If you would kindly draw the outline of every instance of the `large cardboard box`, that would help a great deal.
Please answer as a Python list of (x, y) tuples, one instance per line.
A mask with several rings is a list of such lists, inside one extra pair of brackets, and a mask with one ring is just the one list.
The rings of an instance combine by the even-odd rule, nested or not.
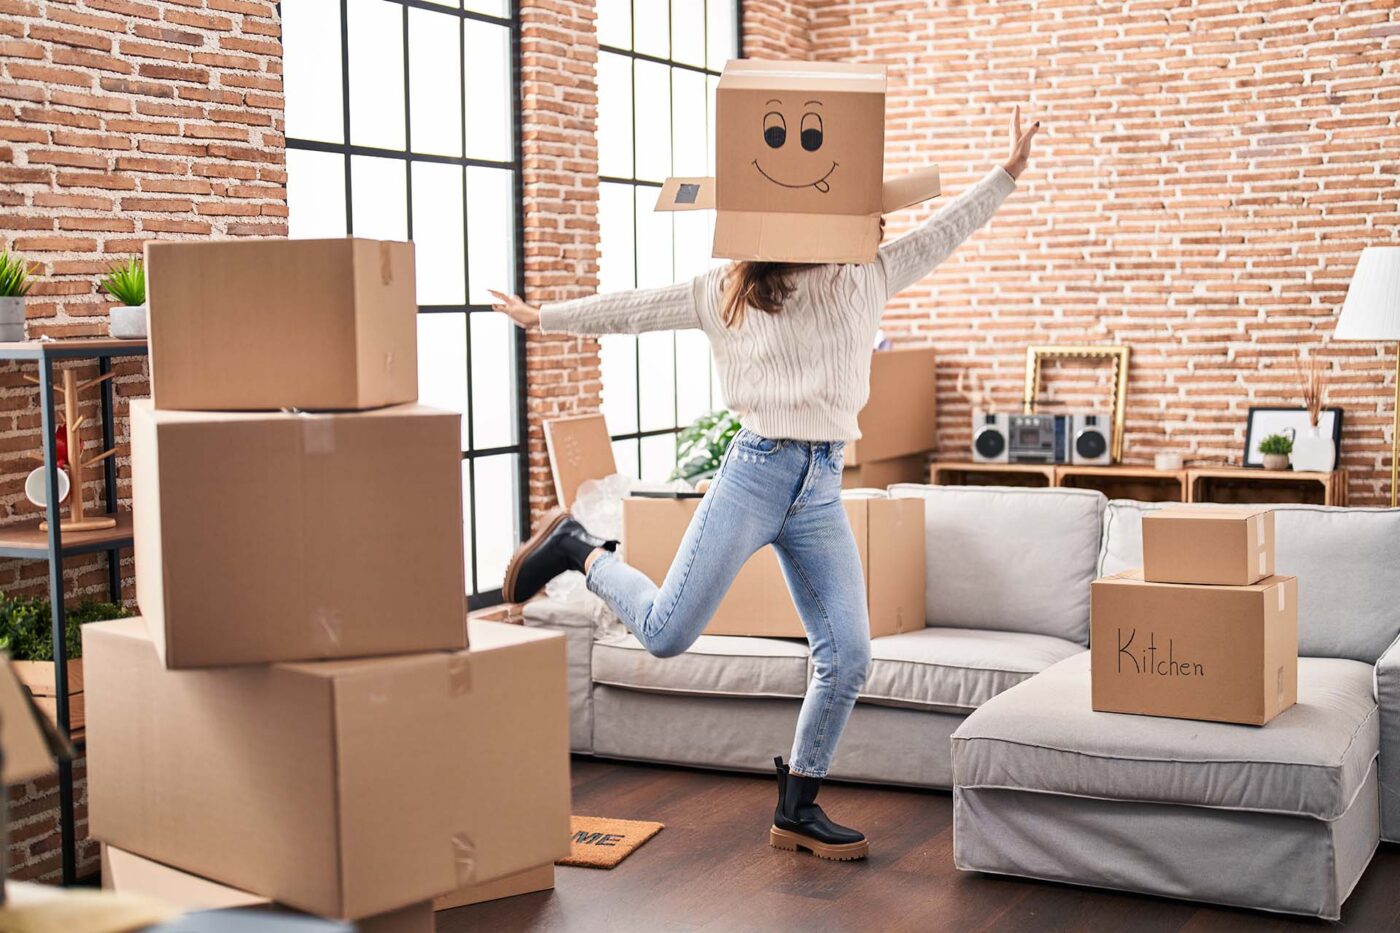
[(600, 413), (544, 421), (544, 432), (557, 502), (564, 508), (572, 507), (579, 485), (586, 481), (600, 479), (618, 473), (611, 440), (604, 417)]
[(881, 237), (880, 216), (926, 200), (939, 194), (938, 169), (930, 167), (885, 181), (883, 175), (886, 72), (882, 65), (745, 59), (727, 61), (716, 89), (716, 174), (714, 178), (671, 178), (662, 186), (656, 211), (717, 209), (713, 253), (716, 258), (803, 262), (868, 262), (874, 260)]
[[(104, 843), (101, 847), (102, 888), (116, 893), (153, 899), (189, 912), (237, 909), (246, 910), (286, 910), (269, 898), (243, 891), (145, 858)], [(359, 919), (355, 924), (358, 933), (431, 933), (435, 929), (434, 910), (431, 902), (423, 901), (387, 913)]]
[(860, 489), (885, 490), (890, 486), (901, 483), (926, 483), (928, 479), (928, 464), (925, 454), (916, 454), (911, 456), (882, 460), (865, 461), (857, 465), (845, 467), (842, 474), (842, 487), (849, 490)]
[[(862, 436), (847, 447), (844, 464), (849, 467), (923, 454), (934, 449), (937, 443), (936, 406), (936, 351), (928, 346), (875, 351), (871, 356), (870, 397), (857, 418)], [(921, 470), (921, 475), (911, 482), (927, 482), (927, 475)]]
[(86, 681), (90, 702), (88, 745), (90, 829), (94, 838), (156, 861), (318, 915), (353, 919), (378, 914), (555, 861), (568, 853), (570, 797), (565, 645), (559, 634), (502, 623), (471, 622), (471, 650), (375, 658), (179, 671), (165, 671), (139, 618), (84, 625)]
[(356, 239), (307, 240), (245, 239), (214, 241), (152, 241), (145, 244), (152, 398), (158, 408), (215, 410), (362, 409), (414, 401), (417, 397), (416, 297), (413, 243)]
[(136, 595), (158, 650), (170, 668), (383, 654), (464, 647), (466, 613), (459, 415), (412, 404), (357, 414), (212, 413), (155, 410), (149, 400), (135, 400), (131, 410)]
[(1142, 521), (1142, 541), (1145, 579), (1151, 582), (1212, 584), (1237, 586), (1251, 584), (1274, 574), (1274, 513), (1269, 508), (1203, 509), (1169, 508), (1147, 514)]
[[(860, 553), (872, 638), (918, 629), (924, 627), (925, 577), (923, 499), (849, 498), (843, 502)], [(710, 634), (785, 637), (807, 637), (773, 549), (767, 546), (752, 556), (740, 571), (704, 632)], [(664, 579), (700, 500), (633, 497), (623, 500), (623, 552), (625, 561), (660, 584)]]
[(439, 911), (452, 909), (490, 901), (553, 889), (555, 882), (555, 865), (551, 862), (492, 881), (464, 887), (448, 894), (438, 896), (434, 901), (434, 909)]
[(1094, 581), (1091, 598), (1092, 705), (1095, 710), (1258, 725), (1265, 724), (1297, 701), (1297, 582), (1294, 577), (1273, 576), (1248, 586), (1233, 587), (1144, 582), (1141, 571), (1132, 571)]

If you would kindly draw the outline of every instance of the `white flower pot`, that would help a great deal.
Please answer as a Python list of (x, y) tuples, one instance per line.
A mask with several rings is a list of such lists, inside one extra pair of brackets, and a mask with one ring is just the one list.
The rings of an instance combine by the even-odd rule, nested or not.
[(1337, 454), (1336, 447), (1331, 438), (1322, 435), (1319, 427), (1311, 426), (1306, 428), (1295, 438), (1291, 458), (1294, 470), (1306, 471), (1327, 472), (1335, 468)]
[(113, 307), (110, 312), (109, 331), (111, 337), (122, 339), (144, 339), (148, 336), (147, 315), (147, 306), (143, 304), (135, 306), (118, 305)]
[(1289, 469), (1290, 461), (1290, 455), (1286, 454), (1264, 454), (1262, 458), (1263, 467), (1268, 470), (1285, 470)]
[(0, 297), (0, 342), (19, 342), (25, 340), (25, 298), (21, 296)]

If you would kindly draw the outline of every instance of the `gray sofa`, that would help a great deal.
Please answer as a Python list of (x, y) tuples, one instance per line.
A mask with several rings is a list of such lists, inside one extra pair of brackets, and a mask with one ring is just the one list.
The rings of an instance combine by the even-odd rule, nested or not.
[[(1090, 581), (1140, 564), (1140, 516), (1158, 505), (1105, 499), (1093, 491), (899, 485), (889, 495), (926, 499), (927, 567), (926, 628), (873, 641), (871, 673), (833, 766), (833, 778), (954, 789), (955, 861), (965, 868), (1334, 918), (1381, 838), (1400, 841), (1400, 589), (1400, 510), (1282, 506), (1276, 519), (1278, 572), (1299, 576), (1300, 704), (1263, 728), (1097, 713), (1089, 710), (1087, 645)], [(527, 623), (561, 629), (569, 636), (574, 751), (600, 756), (759, 772), (788, 747), (809, 670), (805, 642), (705, 635), (681, 658), (653, 659), (598, 605), (543, 601), (526, 606)]]

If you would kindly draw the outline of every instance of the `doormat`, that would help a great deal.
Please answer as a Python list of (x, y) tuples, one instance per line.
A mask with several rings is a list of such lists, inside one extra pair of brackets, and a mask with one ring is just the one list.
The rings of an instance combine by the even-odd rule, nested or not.
[(658, 822), (571, 816), (571, 852), (569, 856), (558, 861), (558, 865), (612, 869), (665, 827)]

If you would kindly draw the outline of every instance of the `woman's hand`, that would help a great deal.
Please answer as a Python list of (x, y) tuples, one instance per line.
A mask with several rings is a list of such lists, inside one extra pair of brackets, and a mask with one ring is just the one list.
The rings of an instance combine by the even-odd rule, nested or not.
[(540, 319), (540, 312), (538, 308), (528, 304), (515, 295), (488, 289), (492, 295), (499, 299), (500, 303), (491, 305), (494, 310), (506, 314), (518, 326), (522, 328), (538, 327)]
[(1036, 120), (1026, 132), (1022, 131), (1020, 106), (1017, 106), (1014, 110), (1010, 131), (1010, 150), (1008, 158), (1002, 167), (1013, 179), (1017, 179), (1026, 167), (1030, 156), (1032, 140), (1040, 128), (1040, 122)]

